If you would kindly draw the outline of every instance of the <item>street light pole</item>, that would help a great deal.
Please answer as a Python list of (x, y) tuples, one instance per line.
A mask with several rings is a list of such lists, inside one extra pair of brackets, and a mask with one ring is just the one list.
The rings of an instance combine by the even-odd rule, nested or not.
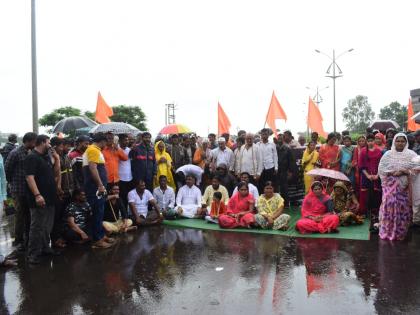
[[(332, 75), (326, 75), (326, 77), (332, 78), (333, 82), (333, 101), (334, 129), (334, 133), (336, 133), (336, 86), (335, 82), (336, 78), (342, 77), (342, 71), (336, 62), (337, 59), (343, 55), (354, 50), (355, 49), (350, 49), (345, 51), (336, 57), (335, 55), (335, 51), (333, 48), (333, 53), (332, 58), (328, 55), (319, 50), (315, 50), (316, 52), (324, 55), (328, 57), (332, 62), (329, 66), (326, 72), (328, 74), (330, 74), (331, 66), (332, 68)], [(340, 74), (336, 75), (336, 73), (336, 66)]]
[(37, 83), (37, 78), (36, 43), (36, 21), (35, 0), (31, 0), (31, 58), (32, 80), (32, 116), (33, 132), (37, 133), (39, 132), (38, 123), (38, 106)]

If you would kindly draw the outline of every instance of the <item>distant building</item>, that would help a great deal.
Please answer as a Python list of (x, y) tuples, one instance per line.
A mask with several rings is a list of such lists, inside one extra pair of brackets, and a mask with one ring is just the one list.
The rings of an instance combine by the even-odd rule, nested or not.
[(414, 112), (416, 113), (420, 111), (420, 89), (415, 89), (410, 91), (410, 94), (412, 101)]

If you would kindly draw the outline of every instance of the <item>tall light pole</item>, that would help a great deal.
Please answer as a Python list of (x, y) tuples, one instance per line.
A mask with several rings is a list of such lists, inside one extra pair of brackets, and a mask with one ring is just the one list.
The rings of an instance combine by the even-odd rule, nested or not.
[[(319, 106), (320, 103), (323, 102), (323, 99), (321, 95), (320, 96), (320, 92), (330, 87), (328, 86), (326, 86), (320, 89), (319, 90), (319, 86), (317, 86), (316, 89), (316, 93), (312, 98), (315, 103)], [(306, 89), (311, 90), (311, 88), (310, 87), (306, 87)]]
[(31, 0), (31, 55), (32, 77), (32, 114), (33, 132), (37, 133), (39, 132), (38, 123), (38, 107), (37, 84), (37, 78), (36, 43), (36, 17), (35, 4), (35, 0)]
[[(335, 54), (335, 50), (333, 50), (333, 54), (332, 57), (321, 51), (316, 49), (315, 52), (322, 54), (326, 56), (332, 61), (328, 68), (326, 72), (327, 73), (326, 77), (333, 79), (333, 101), (334, 111), (333, 109), (334, 115), (334, 134), (336, 131), (336, 95), (335, 82), (336, 78), (342, 77), (342, 71), (336, 62), (337, 59), (343, 55), (354, 50), (355, 49), (350, 49), (343, 52), (336, 57)], [(339, 73), (340, 74), (336, 75), (336, 68), (338, 69)], [(332, 76), (330, 73), (332, 67)]]

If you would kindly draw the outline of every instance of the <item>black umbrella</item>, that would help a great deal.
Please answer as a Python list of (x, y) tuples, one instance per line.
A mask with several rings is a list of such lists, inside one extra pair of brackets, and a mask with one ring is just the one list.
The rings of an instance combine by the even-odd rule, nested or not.
[(67, 134), (72, 131), (74, 131), (81, 128), (88, 127), (93, 127), (98, 124), (97, 123), (90, 119), (84, 116), (74, 116), (66, 118), (65, 118), (57, 123), (52, 130), (52, 133), (56, 133), (61, 132)]
[(397, 129), (401, 128), (400, 127), (399, 124), (392, 120), (375, 120), (370, 126), (370, 128), (379, 130), (380, 131), (385, 131), (390, 128)]

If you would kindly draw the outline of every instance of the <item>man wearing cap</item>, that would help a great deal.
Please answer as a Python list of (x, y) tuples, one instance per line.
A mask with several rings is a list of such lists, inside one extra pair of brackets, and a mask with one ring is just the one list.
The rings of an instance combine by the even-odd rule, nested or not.
[(221, 136), (218, 140), (219, 147), (217, 148), (212, 150), (211, 154), (211, 158), (212, 170), (214, 170), (218, 168), (220, 164), (223, 164), (227, 166), (228, 170), (232, 170), (233, 172), (234, 164), (234, 158), (233, 151), (229, 148), (226, 145), (226, 139), (222, 137)]

